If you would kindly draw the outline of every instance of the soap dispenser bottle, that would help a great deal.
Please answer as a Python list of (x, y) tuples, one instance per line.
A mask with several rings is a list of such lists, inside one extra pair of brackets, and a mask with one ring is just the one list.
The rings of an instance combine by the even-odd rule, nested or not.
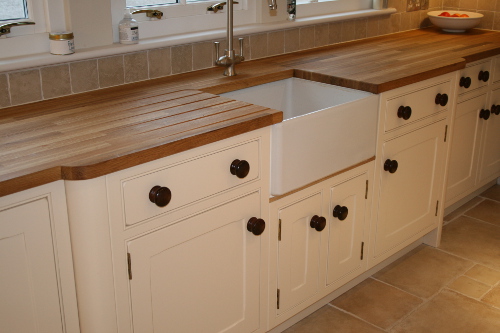
[(133, 18), (129, 8), (126, 8), (124, 17), (119, 23), (119, 39), (120, 43), (125, 44), (137, 44), (139, 40), (139, 29), (138, 22)]

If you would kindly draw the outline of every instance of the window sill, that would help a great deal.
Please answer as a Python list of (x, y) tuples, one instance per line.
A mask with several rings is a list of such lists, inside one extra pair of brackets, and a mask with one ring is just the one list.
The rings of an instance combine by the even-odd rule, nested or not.
[[(226, 29), (218, 29), (209, 31), (172, 36), (161, 38), (143, 39), (138, 44), (130, 45), (114, 44), (109, 46), (79, 50), (75, 54), (64, 56), (52, 55), (48, 53), (38, 54), (22, 57), (13, 57), (0, 59), (0, 72), (10, 71), (33, 67), (37, 67), (109, 56), (120, 54), (136, 52), (175, 45), (200, 42), (209, 40), (222, 39), (226, 37)], [(270, 31), (295, 28), (303, 26), (355, 19), (389, 15), (395, 13), (397, 9), (391, 8), (380, 10), (366, 10), (303, 18), (299, 18), (294, 21), (290, 21), (242, 26), (234, 28), (234, 36), (240, 36)]]

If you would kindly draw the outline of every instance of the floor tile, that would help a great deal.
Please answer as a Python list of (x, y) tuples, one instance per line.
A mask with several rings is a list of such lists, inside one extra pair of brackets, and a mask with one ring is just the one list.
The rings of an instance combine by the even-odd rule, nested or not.
[(500, 227), (490, 224), (478, 221), (465, 216), (457, 219), (444, 227), (440, 248), (445, 251), (467, 259), (473, 260), (496, 270), (500, 270)]
[(363, 282), (331, 302), (331, 304), (375, 325), (383, 329), (387, 329), (422, 303), (422, 300), (415, 296), (409, 294), (398, 289), (370, 278)]
[(482, 198), (476, 197), (466, 203), (444, 217), (443, 219), (446, 223), (462, 215), (467, 211), (475, 206), (485, 199)]
[(408, 255), (400, 259), (374, 275), (375, 278), (397, 287), (419, 297), (428, 298), (436, 293), (447, 284), (455, 278), (470, 269), (474, 264), (470, 261), (445, 253), (437, 249), (427, 246), (422, 245)]
[(284, 333), (382, 333), (383, 331), (361, 320), (328, 305), (326, 305), (304, 319), (283, 332)]
[(395, 333), (478, 333), (498, 333), (500, 330), (500, 311), (480, 302), (448, 290), (442, 290), (435, 298), (423, 305), (410, 315), (395, 326), (390, 332)]
[(475, 265), (475, 266), (465, 273), (465, 275), (471, 278), (491, 286), (495, 285), (496, 283), (500, 281), (500, 271), (497, 271), (481, 265)]
[(500, 202), (498, 202), (487, 199), (483, 201), (476, 206), (465, 213), (465, 215), (487, 222), (498, 225), (500, 226)]
[(500, 202), (500, 185), (495, 185), (484, 192), (479, 196), (484, 197)]
[[(500, 309), (500, 286), (496, 286), (498, 287), (494, 288), (482, 298), (482, 301), (486, 303), (490, 304)], [(500, 321), (500, 317), (498, 320)]]
[(491, 286), (485, 284), (477, 281), (465, 276), (460, 276), (448, 286), (448, 288), (469, 297), (479, 299), (489, 291)]

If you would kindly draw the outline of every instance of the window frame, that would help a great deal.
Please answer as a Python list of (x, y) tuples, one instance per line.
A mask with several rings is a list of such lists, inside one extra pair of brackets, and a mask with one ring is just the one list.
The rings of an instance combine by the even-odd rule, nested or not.
[(369, 9), (373, 9), (373, 0), (319, 0), (315, 1), (305, 0), (297, 0), (297, 18), (306, 17), (316, 16), (327, 15), (346, 12), (350, 12)]

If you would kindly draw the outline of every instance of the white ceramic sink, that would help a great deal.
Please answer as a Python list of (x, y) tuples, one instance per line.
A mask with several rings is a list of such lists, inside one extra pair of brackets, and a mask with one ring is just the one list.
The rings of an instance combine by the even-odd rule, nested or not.
[(243, 89), (223, 94), (221, 96), (283, 111), (284, 122), (272, 126), (271, 169), (271, 195), (280, 195), (303, 186), (367, 159), (375, 155), (378, 106), (378, 95), (346, 88), (295, 78), (283, 80)]

